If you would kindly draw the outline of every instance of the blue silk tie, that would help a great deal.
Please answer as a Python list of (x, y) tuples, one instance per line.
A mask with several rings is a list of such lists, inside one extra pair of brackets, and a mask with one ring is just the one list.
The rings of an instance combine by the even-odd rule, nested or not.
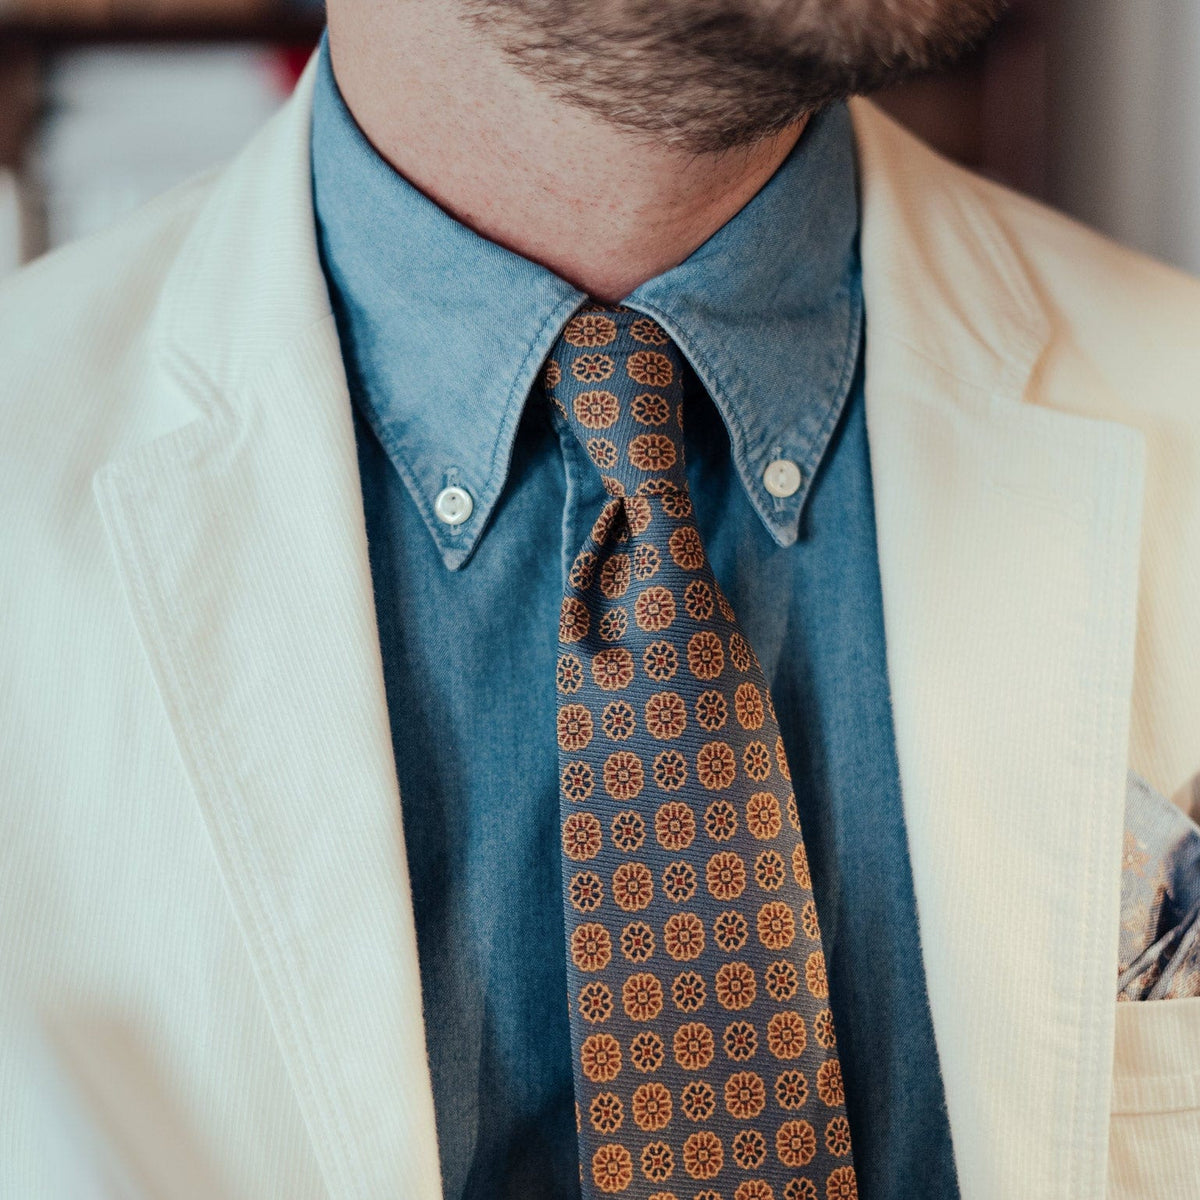
[(546, 393), (583, 445), (610, 495), (573, 563), (561, 610), (557, 689), (568, 986), (583, 1193), (660, 1200), (855, 1200), (857, 1189), (820, 932), (790, 773), (765, 677), (707, 563), (684, 471), (682, 357), (660, 324), (622, 306), (587, 306), (569, 320), (542, 374)]

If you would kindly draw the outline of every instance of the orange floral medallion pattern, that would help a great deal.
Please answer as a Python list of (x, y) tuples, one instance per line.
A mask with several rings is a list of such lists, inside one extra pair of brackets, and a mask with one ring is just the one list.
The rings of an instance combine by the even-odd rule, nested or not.
[(661, 1200), (857, 1200), (857, 1187), (819, 923), (786, 756), (766, 678), (708, 564), (687, 488), (681, 428), (685, 363), (667, 332), (655, 321), (624, 307), (591, 305), (570, 318), (541, 377), (548, 398), (599, 470), (609, 497), (568, 573), (559, 620), (560, 651), (556, 670), (562, 850), (572, 1040), (584, 1195)]

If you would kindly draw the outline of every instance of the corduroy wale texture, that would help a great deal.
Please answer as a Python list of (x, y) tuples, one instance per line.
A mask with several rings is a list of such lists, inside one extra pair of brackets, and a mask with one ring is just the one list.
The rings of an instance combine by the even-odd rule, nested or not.
[(790, 773), (766, 680), (706, 559), (684, 473), (682, 357), (660, 324), (626, 308), (588, 306), (569, 321), (545, 368), (545, 390), (600, 472), (609, 496), (571, 570), (561, 612), (557, 689), (569, 997), (584, 1196), (611, 1194), (660, 1200), (849, 1200), (858, 1195), (819, 924)]

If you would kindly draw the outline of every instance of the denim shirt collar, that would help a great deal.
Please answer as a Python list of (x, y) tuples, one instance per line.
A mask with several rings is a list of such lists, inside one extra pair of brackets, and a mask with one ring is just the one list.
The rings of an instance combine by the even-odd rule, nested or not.
[[(327, 31), (321, 38), (312, 120), (313, 190), (320, 252), (339, 320), (347, 366), (365, 415), (411, 494), (451, 570), (467, 562), (504, 487), (518, 421), (542, 363), (569, 317), (589, 297), (547, 269), (474, 233), (406, 181), (371, 145), (348, 110), (331, 69)], [(781, 546), (796, 542), (802, 507), (852, 384), (863, 322), (858, 246), (858, 206), (853, 137), (848, 110), (841, 103), (814, 115), (789, 156), (748, 204), (681, 263), (640, 285), (621, 302), (654, 318), (674, 337), (723, 417), (739, 477), (764, 526)], [(474, 503), (470, 519), (455, 527), (438, 520), (433, 505), (441, 489), (453, 485), (467, 489)], [(802, 485), (790, 498), (774, 497), (763, 483), (768, 464), (782, 457), (799, 465)]]

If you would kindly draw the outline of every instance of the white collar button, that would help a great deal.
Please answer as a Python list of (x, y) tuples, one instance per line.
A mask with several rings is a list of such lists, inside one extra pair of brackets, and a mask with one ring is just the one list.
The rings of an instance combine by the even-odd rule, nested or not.
[(787, 498), (792, 496), (799, 490), (802, 480), (801, 470), (795, 462), (787, 459), (775, 459), (767, 466), (763, 475), (763, 483), (767, 491), (773, 496), (780, 498)]
[(460, 525), (471, 516), (473, 509), (473, 500), (469, 492), (459, 486), (447, 486), (437, 496), (434, 503), (434, 510), (439, 520), (450, 526)]

